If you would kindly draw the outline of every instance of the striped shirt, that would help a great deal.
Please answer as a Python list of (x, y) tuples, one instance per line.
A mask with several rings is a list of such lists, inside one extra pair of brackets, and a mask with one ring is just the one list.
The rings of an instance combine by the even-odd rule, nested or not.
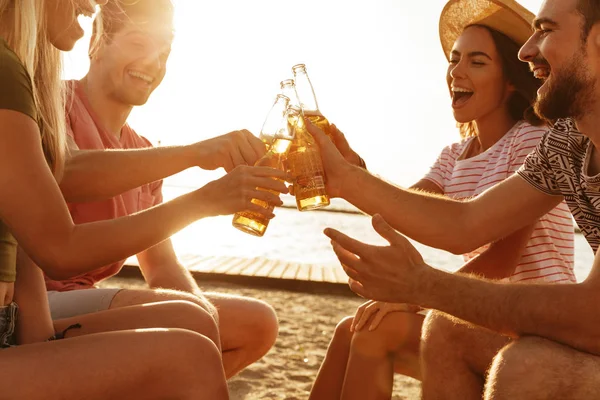
[[(425, 178), (436, 184), (447, 196), (457, 199), (467, 199), (479, 194), (511, 176), (521, 167), (528, 154), (534, 150), (542, 137), (549, 130), (545, 128), (532, 126), (523, 120), (514, 125), (498, 142), (484, 152), (468, 159), (460, 158), (475, 138), (471, 137), (445, 148)], [(550, 282), (561, 282), (569, 283), (577, 282), (573, 271), (574, 263), (574, 230), (572, 217), (565, 202), (561, 202), (558, 206), (536, 222), (532, 235), (526, 246), (515, 270), (509, 281)], [(487, 249), (490, 245), (486, 245), (463, 256), (466, 262)]]

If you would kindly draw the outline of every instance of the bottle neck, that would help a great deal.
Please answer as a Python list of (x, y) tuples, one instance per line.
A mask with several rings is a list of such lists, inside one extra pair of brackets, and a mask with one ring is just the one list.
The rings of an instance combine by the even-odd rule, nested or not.
[(296, 88), (296, 92), (301, 108), (306, 112), (318, 112), (319, 110), (316, 97), (310, 80), (306, 72), (300, 71), (295, 73), (294, 79)]

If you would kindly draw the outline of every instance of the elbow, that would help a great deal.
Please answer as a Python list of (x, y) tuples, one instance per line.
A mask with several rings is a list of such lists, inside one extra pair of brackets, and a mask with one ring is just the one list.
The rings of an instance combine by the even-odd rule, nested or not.
[(40, 257), (36, 260), (37, 265), (44, 273), (50, 279), (58, 281), (67, 279), (71, 278), (74, 274), (68, 271), (70, 271), (67, 260), (63, 257), (56, 255), (47, 254)]

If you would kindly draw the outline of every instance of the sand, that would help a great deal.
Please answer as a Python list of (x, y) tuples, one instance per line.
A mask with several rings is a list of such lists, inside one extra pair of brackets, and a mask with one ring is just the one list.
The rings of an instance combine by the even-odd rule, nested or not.
[[(229, 381), (231, 400), (286, 400), (307, 399), (318, 369), (323, 359), (335, 326), (340, 319), (353, 313), (363, 300), (357, 297), (337, 295), (315, 294), (260, 288), (224, 283), (207, 282), (199, 284), (205, 290), (249, 296), (266, 301), (274, 307), (280, 320), (280, 332), (276, 344), (266, 356), (240, 373)], [(395, 376), (393, 400), (420, 398), (420, 382), (400, 375)], [(108, 280), (102, 286), (134, 287), (139, 288), (144, 287), (145, 283), (139, 279), (117, 277)]]

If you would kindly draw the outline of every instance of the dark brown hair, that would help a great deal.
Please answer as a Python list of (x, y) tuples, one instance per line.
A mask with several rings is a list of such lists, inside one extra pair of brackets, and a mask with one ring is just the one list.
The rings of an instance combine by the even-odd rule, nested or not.
[[(533, 104), (537, 95), (537, 91), (541, 84), (539, 80), (534, 77), (526, 63), (522, 62), (518, 59), (518, 54), (520, 46), (507, 36), (500, 32), (483, 25), (474, 24), (466, 27), (475, 26), (484, 28), (490, 32), (502, 64), (503, 73), (507, 80), (512, 84), (515, 89), (508, 101), (508, 107), (511, 117), (516, 120), (525, 120), (529, 123), (536, 126), (542, 125), (543, 121), (536, 115), (533, 109)], [(458, 126), (462, 137), (468, 137), (477, 135), (473, 121), (466, 123), (459, 123)]]
[(582, 40), (586, 40), (593, 26), (600, 21), (600, 0), (579, 0), (576, 9), (582, 16), (584, 20), (582, 28)]

